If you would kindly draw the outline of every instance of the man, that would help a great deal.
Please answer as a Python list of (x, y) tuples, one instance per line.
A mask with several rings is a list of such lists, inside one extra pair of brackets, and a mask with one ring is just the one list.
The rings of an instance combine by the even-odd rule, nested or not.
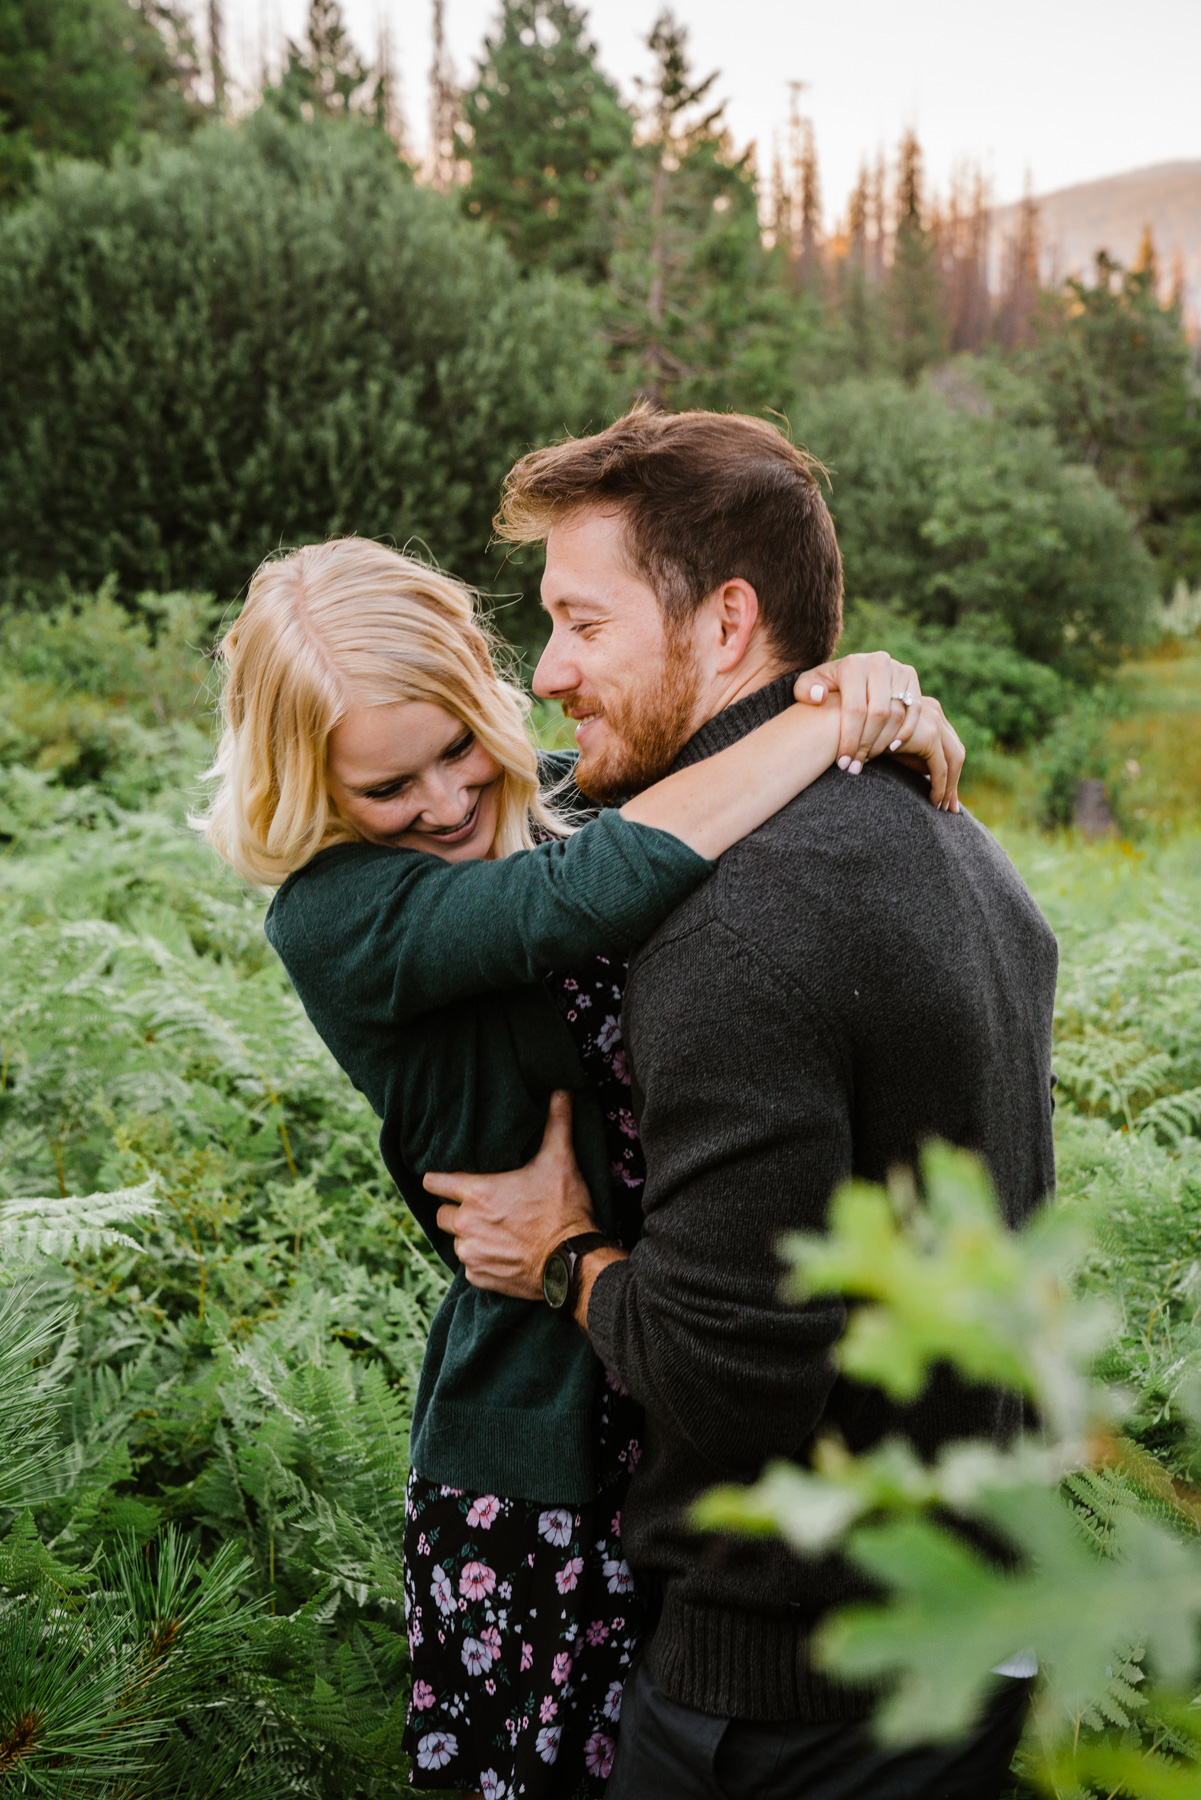
[[(737, 848), (635, 957), (622, 1017), (647, 1168), (644, 1237), (633, 1252), (570, 1240), (594, 1232), (584, 1189), (572, 1178), (559, 1099), (541, 1158), (513, 1177), (428, 1177), (427, 1185), (461, 1204), (439, 1211), (474, 1282), (533, 1298), (543, 1289), (570, 1305), (601, 1360), (646, 1407), (645, 1445), (622, 1519), (627, 1560), (659, 1597), (659, 1617), (627, 1690), (610, 1796), (673, 1800), (692, 1795), (986, 1800), (1000, 1791), (1020, 1726), (1025, 1688), (1011, 1680), (969, 1741), (890, 1757), (875, 1751), (862, 1725), (873, 1697), (835, 1684), (812, 1664), (808, 1640), (821, 1616), (863, 1593), (860, 1577), (839, 1557), (800, 1559), (778, 1542), (701, 1540), (684, 1524), (688, 1504), (717, 1481), (753, 1478), (770, 1458), (802, 1458), (818, 1432), (836, 1432), (854, 1451), (898, 1433), (929, 1457), (953, 1437), (1006, 1437), (1017, 1421), (1006, 1397), (944, 1376), (906, 1410), (837, 1376), (832, 1354), (846, 1316), (840, 1303), (782, 1304), (776, 1247), (787, 1231), (821, 1229), (832, 1192), (850, 1175), (879, 1181), (936, 1136), (983, 1155), (1009, 1223), (1019, 1225), (1053, 1187), (1049, 1049), (1057, 954), (1052, 934), (999, 847), (967, 814), (936, 810), (910, 770), (844, 745), (839, 765)], [(829, 657), (841, 626), (841, 568), (832, 524), (809, 461), (769, 425), (742, 417), (636, 412), (597, 436), (530, 454), (511, 473), (499, 523), (509, 540), (547, 542), (543, 597), (553, 628), (533, 685), (577, 720), (580, 787), (607, 800), (709, 755), (791, 703), (794, 674)]]

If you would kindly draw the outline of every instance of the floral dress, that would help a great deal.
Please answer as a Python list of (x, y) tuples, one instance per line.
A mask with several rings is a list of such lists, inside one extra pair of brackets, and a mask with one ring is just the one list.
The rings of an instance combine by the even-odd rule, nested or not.
[[(620, 1545), (621, 1509), (628, 1480), (640, 1454), (641, 1411), (612, 1376), (598, 1376), (597, 1498), (573, 1507), (462, 1491), (409, 1474), (405, 1539), (405, 1594), (414, 1686), (404, 1742), (413, 1762), (411, 1780), (417, 1787), (479, 1792), (488, 1800), (600, 1800), (613, 1763), (625, 1676), (642, 1634), (643, 1609)], [(625, 965), (599, 956), (579, 970), (548, 978), (603, 1109), (619, 1240), (631, 1248), (640, 1228), (644, 1165), (630, 1103), (629, 1073), (619, 1023)]]

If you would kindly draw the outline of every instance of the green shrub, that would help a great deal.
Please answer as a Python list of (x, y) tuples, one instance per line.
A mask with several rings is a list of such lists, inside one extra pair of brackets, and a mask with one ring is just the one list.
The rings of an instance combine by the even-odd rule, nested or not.
[(795, 436), (827, 464), (832, 473), (831, 505), (843, 550), (849, 593), (876, 602), (894, 602), (917, 623), (943, 629), (982, 619), (995, 622), (1020, 655), (1049, 665), (1071, 680), (1087, 681), (1116, 660), (1121, 647), (1145, 640), (1156, 596), (1152, 566), (1119, 502), (1087, 469), (1067, 464), (1049, 431), (953, 407), (929, 385), (915, 390), (893, 380), (854, 381), (809, 394), (794, 420)]
[(74, 597), (45, 612), (13, 610), (0, 617), (0, 764), (42, 771), (73, 788), (86, 784), (125, 807), (136, 807), (167, 789), (178, 792), (193, 780), (208, 743), (206, 668), (200, 653), (215, 632), (215, 607), (201, 596), (147, 595), (129, 607), (118, 605), (108, 584), (96, 597)]
[(232, 599), (271, 550), (343, 531), (424, 542), (449, 569), (484, 584), (498, 577), (486, 551), (498, 483), (513, 459), (531, 444), (602, 419), (609, 391), (585, 290), (545, 277), (522, 281), (501, 245), (462, 220), (454, 203), (415, 185), (384, 135), (356, 122), (292, 127), (266, 108), (239, 129), (211, 126), (185, 148), (150, 146), (140, 162), (109, 169), (76, 164), (50, 174), (34, 202), (0, 222), (0, 567), (13, 589), (65, 579), (91, 589), (115, 572), (123, 594), (188, 587)]
[(1005, 639), (1004, 628), (989, 630), (989, 619), (974, 619), (949, 632), (918, 625), (897, 607), (863, 602), (849, 603), (839, 654), (882, 647), (917, 668), (924, 692), (939, 698), (971, 754), (989, 748), (1022, 749), (1041, 738), (1070, 703), (1071, 690), (1052, 668), (1019, 654)]

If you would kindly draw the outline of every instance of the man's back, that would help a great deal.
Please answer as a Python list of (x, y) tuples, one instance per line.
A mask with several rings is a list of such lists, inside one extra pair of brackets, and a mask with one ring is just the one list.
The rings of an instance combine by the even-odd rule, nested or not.
[[(631, 1565), (662, 1583), (664, 1612), (648, 1653), (653, 1679), (676, 1701), (706, 1712), (746, 1718), (840, 1718), (854, 1703), (806, 1670), (805, 1636), (822, 1611), (861, 1590), (838, 1558), (801, 1562), (774, 1544), (700, 1545), (680, 1527), (681, 1508), (713, 1481), (753, 1477), (770, 1457), (801, 1455), (817, 1428), (835, 1429), (854, 1447), (903, 1430), (927, 1455), (953, 1436), (1006, 1434), (1013, 1412), (1001, 1396), (944, 1382), (905, 1415), (836, 1377), (830, 1353), (844, 1323), (842, 1304), (782, 1305), (777, 1245), (785, 1231), (822, 1229), (832, 1191), (851, 1174), (878, 1181), (933, 1136), (979, 1151), (990, 1169), (1007, 1220), (1019, 1225), (1053, 1187), (1049, 1045), (1056, 964), (1055, 940), (1006, 857), (972, 818), (933, 810), (918, 780), (894, 765), (871, 765), (858, 778), (831, 772), (723, 860), (718, 871), (658, 932), (632, 964), (623, 1018), (648, 1169), (645, 1237), (630, 1262), (605, 1269), (593, 1288), (588, 1328), (599, 1353), (648, 1407), (646, 1450), (624, 1513), (623, 1535)], [(777, 683), (708, 722), (682, 759), (707, 755), (787, 702), (787, 684)]]

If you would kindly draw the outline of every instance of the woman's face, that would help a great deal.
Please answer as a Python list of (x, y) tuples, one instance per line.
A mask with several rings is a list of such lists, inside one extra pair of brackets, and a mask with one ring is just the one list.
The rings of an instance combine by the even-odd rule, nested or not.
[(461, 721), (434, 703), (416, 701), (351, 708), (329, 735), (327, 767), (327, 787), (342, 816), (370, 842), (431, 852), (448, 861), (483, 859), (492, 848), (498, 825), (502, 768)]

